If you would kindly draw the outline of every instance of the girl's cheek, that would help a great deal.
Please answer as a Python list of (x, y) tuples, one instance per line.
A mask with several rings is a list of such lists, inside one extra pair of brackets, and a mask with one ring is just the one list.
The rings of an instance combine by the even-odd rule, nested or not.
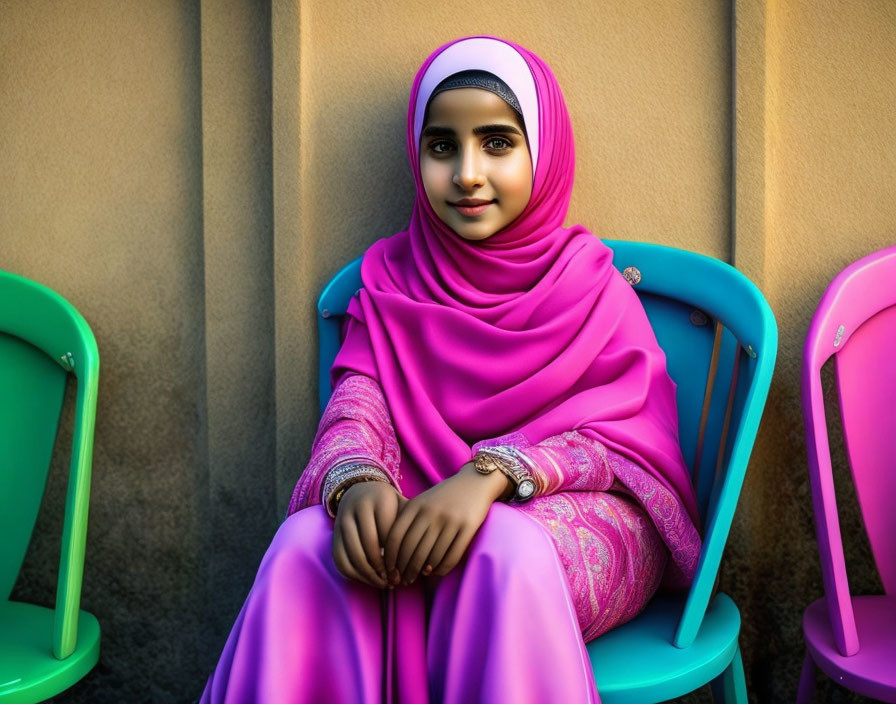
[(506, 177), (504, 189), (507, 194), (511, 194), (515, 196), (528, 198), (531, 194), (532, 186), (532, 179), (531, 170), (527, 170), (524, 165), (518, 165), (509, 172)]
[(531, 161), (527, 158), (517, 160), (507, 163), (504, 168), (503, 179), (506, 190), (511, 190), (515, 193), (521, 193), (532, 189), (532, 176)]

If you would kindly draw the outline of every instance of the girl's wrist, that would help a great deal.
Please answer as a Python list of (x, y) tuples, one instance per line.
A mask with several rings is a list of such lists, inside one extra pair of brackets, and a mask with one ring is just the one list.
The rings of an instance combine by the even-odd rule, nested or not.
[(471, 461), (464, 464), (461, 468), (458, 474), (468, 476), (473, 484), (489, 497), (491, 503), (501, 500), (505, 500), (512, 495), (514, 487), (509, 478), (502, 472), (496, 471), (486, 475), (475, 470), (474, 463)]

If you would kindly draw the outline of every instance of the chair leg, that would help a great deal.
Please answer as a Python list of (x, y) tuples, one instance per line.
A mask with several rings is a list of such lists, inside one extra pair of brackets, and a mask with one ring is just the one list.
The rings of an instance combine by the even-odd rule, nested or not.
[(811, 702), (815, 688), (815, 665), (813, 660), (807, 649), (801, 673), (797, 697), (797, 704), (808, 704)]
[(718, 703), (723, 702), (727, 704), (747, 704), (748, 700), (741, 653), (738, 645), (733, 658), (723, 673), (713, 680), (711, 684), (714, 701)]

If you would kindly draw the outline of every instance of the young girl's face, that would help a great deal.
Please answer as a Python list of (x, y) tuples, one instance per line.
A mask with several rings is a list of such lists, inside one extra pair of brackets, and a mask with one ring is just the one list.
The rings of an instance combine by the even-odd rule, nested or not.
[(476, 88), (451, 89), (438, 94), (430, 103), (427, 122), (422, 129), (419, 160), (422, 180), (428, 200), (438, 217), (456, 233), (467, 240), (484, 240), (509, 224), (526, 208), (532, 189), (532, 164), (522, 126), (516, 112), (502, 99), (492, 92)]

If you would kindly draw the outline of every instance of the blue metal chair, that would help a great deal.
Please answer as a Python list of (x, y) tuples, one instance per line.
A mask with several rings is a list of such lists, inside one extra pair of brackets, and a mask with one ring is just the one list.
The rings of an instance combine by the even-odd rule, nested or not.
[[(657, 702), (679, 697), (711, 681), (716, 698), (728, 702), (748, 702), (739, 645), (740, 613), (729, 596), (714, 591), (719, 566), (769, 388), (777, 349), (777, 327), (772, 312), (759, 290), (741, 273), (721, 261), (690, 252), (652, 244), (604, 240), (614, 251), (614, 264), (636, 288), (667, 359), (668, 371), (676, 383), (682, 452), (692, 472), (702, 521), (703, 546), (693, 584), (686, 594), (656, 597), (639, 617), (587, 644), (595, 677), (603, 702)], [(340, 345), (341, 320), (351, 298), (361, 286), (359, 258), (336, 274), (319, 298), (319, 401), (322, 412), (331, 393), (329, 369)]]
[[(96, 341), (87, 323), (74, 307), (53, 291), (17, 275), (0, 271), (0, 537), (0, 660), (0, 702), (12, 704), (44, 701), (68, 688), (87, 674), (99, 659), (100, 627), (94, 615), (79, 609), (84, 564), (99, 363)], [(26, 552), (42, 500), (61, 413), (66, 384), (70, 376), (77, 380), (68, 488), (61, 544), (55, 609), (9, 600)]]

